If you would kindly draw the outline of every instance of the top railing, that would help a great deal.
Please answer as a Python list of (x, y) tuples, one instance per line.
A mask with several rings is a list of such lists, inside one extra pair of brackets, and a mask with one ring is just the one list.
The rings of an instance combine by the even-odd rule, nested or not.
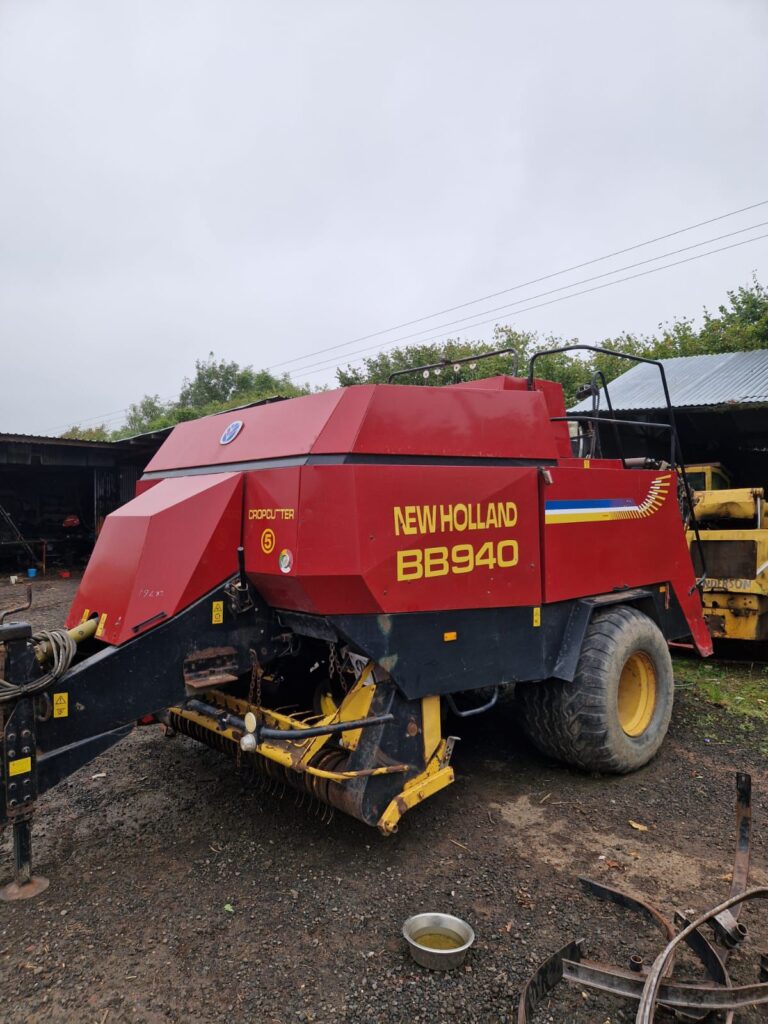
[(462, 357), (453, 360), (445, 359), (435, 363), (407, 368), (391, 372), (386, 383), (392, 383), (395, 378), (408, 374), (422, 372), (424, 377), (428, 376), (430, 371), (440, 371), (451, 368), (455, 369), (466, 364), (470, 364), (470, 368), (474, 368), (473, 364), (488, 358), (506, 355), (512, 356), (512, 376), (517, 376), (519, 367), (519, 354), (515, 348), (503, 348), (498, 350), (487, 352), (477, 355)]
[[(661, 361), (588, 344), (576, 344), (563, 347), (539, 350), (530, 356), (527, 371), (527, 390), (535, 390), (534, 368), (537, 361), (548, 356), (575, 351), (587, 351), (638, 363), (655, 366), (659, 371), (669, 423), (650, 423), (646, 421), (624, 420), (616, 419), (604, 375), (599, 370), (610, 417), (577, 414), (553, 419), (579, 422), (612, 423), (618, 435), (618, 425), (651, 427), (669, 430), (671, 436), (670, 465), (678, 470), (683, 485), (701, 565), (702, 580), (697, 581), (700, 586), (707, 574), (702, 543), (697, 522), (693, 512), (693, 497), (686, 471), (665, 370)], [(622, 465), (627, 465), (620, 446)]]

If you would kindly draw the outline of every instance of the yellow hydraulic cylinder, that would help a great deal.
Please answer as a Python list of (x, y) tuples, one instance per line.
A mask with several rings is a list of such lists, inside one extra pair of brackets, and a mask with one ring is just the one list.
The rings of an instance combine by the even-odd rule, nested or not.
[[(78, 644), (94, 636), (98, 623), (98, 618), (91, 618), (67, 631), (70, 637)], [(42, 664), (50, 658), (52, 653), (50, 643), (46, 640), (37, 645), (35, 653), (36, 660)]]

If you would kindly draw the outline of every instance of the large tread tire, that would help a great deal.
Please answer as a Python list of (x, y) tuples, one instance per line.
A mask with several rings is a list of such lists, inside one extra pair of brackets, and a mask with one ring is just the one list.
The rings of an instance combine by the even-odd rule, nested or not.
[[(635, 607), (620, 605), (595, 613), (587, 631), (573, 681), (550, 680), (517, 686), (522, 724), (530, 740), (546, 755), (588, 771), (611, 773), (627, 773), (643, 767), (658, 751), (668, 730), (674, 699), (674, 680), (672, 662), (666, 642), (658, 626)], [(634, 654), (646, 658), (652, 666), (655, 677), (655, 701), (649, 722), (639, 735), (629, 735), (622, 727), (619, 715), (619, 685), (624, 667)]]

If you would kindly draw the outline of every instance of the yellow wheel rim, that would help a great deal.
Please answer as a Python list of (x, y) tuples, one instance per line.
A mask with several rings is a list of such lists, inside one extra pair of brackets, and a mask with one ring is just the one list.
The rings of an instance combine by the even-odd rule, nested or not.
[(656, 673), (652, 661), (646, 653), (638, 651), (629, 656), (625, 664), (620, 677), (618, 692), (618, 712), (620, 724), (626, 735), (634, 737), (640, 736), (648, 727), (653, 717), (656, 705), (657, 693)]

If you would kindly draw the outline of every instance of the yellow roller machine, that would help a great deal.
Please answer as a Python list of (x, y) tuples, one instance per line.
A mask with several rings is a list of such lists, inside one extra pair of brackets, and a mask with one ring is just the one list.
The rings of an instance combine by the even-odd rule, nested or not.
[[(707, 573), (702, 594), (706, 621), (712, 637), (739, 640), (768, 640), (768, 521), (763, 487), (734, 488), (727, 470), (717, 462), (687, 466), (686, 470), (693, 492), (693, 514), (699, 526)], [(687, 535), (697, 573), (701, 574), (701, 564), (694, 540), (694, 532), (690, 529)]]

